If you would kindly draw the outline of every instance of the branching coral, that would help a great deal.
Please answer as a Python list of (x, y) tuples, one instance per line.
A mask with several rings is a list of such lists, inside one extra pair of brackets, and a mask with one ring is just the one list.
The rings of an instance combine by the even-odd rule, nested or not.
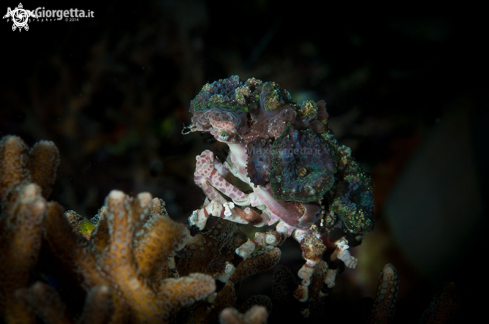
[(267, 317), (268, 315), (265, 307), (261, 306), (254, 306), (244, 314), (239, 313), (236, 309), (231, 308), (227, 308), (222, 311), (219, 316), (219, 320), (221, 324), (263, 324), (267, 322)]
[(373, 324), (383, 324), (392, 323), (394, 318), (396, 301), (399, 290), (399, 280), (397, 270), (390, 264), (386, 264), (379, 276), (379, 281), (376, 298), (372, 310), (370, 321)]
[[(301, 232), (301, 249), (307, 263), (299, 272), (300, 279), (308, 281), (307, 299), (299, 304), (296, 278), (289, 269), (281, 265), (276, 268), (271, 289), (268, 295), (254, 295), (242, 302), (238, 302), (237, 291), (245, 278), (273, 268), (281, 258), (281, 250), (276, 246), (283, 238), (275, 232), (256, 232), (254, 238), (248, 239), (236, 223), (218, 219), (214, 225), (192, 237), (187, 227), (171, 220), (166, 212), (164, 202), (148, 193), (142, 193), (133, 198), (119, 191), (110, 192), (104, 205), (90, 221), (73, 211), (65, 211), (57, 202), (46, 202), (59, 160), (56, 147), (51, 142), (41, 142), (30, 150), (19, 137), (10, 136), (0, 140), (0, 191), (2, 195), (0, 222), (0, 316), (7, 323), (35, 323), (39, 319), (46, 323), (192, 323), (261, 323), (300, 319), (310, 324), (327, 319), (332, 315), (324, 312), (327, 305), (326, 298), (334, 285), (334, 278), (341, 270), (336, 261), (341, 260), (346, 264), (357, 261), (348, 252), (348, 241), (343, 237), (337, 241), (329, 260), (322, 260), (323, 253), (330, 242), (312, 232)], [(362, 209), (368, 210), (370, 195), (362, 196), (366, 183), (363, 173), (346, 157), (348, 150), (337, 150), (339, 174), (344, 185), (327, 197), (333, 201), (345, 195)], [(381, 272), (377, 296), (371, 309), (370, 323), (392, 323), (399, 284), (396, 269), (388, 263)], [(434, 300), (421, 319), (423, 323), (446, 323), (457, 315), (460, 305), (454, 284), (450, 282)], [(350, 214), (331, 211), (326, 216), (344, 222)], [(362, 231), (362, 227), (351, 227), (352, 235)], [(241, 249), (247, 253), (244, 261), (236, 251)], [(237, 209), (241, 213), (246, 213), (246, 209)], [(228, 212), (234, 207), (228, 203)]]
[(177, 253), (176, 260), (176, 268), (181, 276), (193, 272), (200, 272), (210, 275), (216, 279), (217, 287), (216, 293), (206, 302), (197, 303), (185, 312), (181, 312), (179, 322), (184, 323), (188, 322), (211, 323), (216, 322), (218, 314), (226, 307), (236, 307), (236, 297), (235, 286), (244, 279), (257, 273), (268, 270), (278, 263), (281, 254), (278, 248), (269, 248), (257, 251), (251, 255), (249, 259), (239, 263), (234, 271), (228, 271), (233, 268), (233, 262), (235, 262), (235, 249), (245, 242), (246, 238), (234, 223), (223, 220), (219, 220), (205, 232), (198, 234), (191, 238), (184, 249)]
[(453, 282), (449, 282), (444, 285), (442, 289), (435, 297), (421, 318), (420, 323), (426, 324), (447, 323), (457, 322), (455, 321), (460, 318), (462, 299), (459, 294), (457, 285)]
[(52, 142), (45, 141), (39, 142), (29, 151), (27, 145), (17, 136), (6, 136), (0, 142), (0, 194), (1, 206), (0, 229), (0, 312), (8, 322), (30, 323), (34, 321), (34, 315), (21, 303), (14, 297), (16, 290), (27, 287), (32, 282), (31, 273), (37, 264), (43, 229), (42, 225), (49, 205), (45, 199), (51, 191), (50, 186), (54, 181), (57, 167), (59, 163), (58, 151)]
[[(177, 310), (206, 297), (215, 290), (214, 277), (197, 273), (177, 278), (165, 278), (160, 275), (167, 268), (172, 268), (174, 253), (182, 248), (190, 237), (186, 227), (171, 220), (166, 213), (163, 201), (143, 192), (133, 199), (119, 191), (112, 191), (95, 219), (97, 223), (94, 229), (83, 225), (86, 221), (72, 211), (63, 214), (63, 207), (53, 202), (47, 203), (44, 197), (49, 194), (59, 161), (57, 148), (51, 142), (39, 142), (29, 152), (27, 146), (19, 137), (9, 136), (0, 141), (0, 191), (2, 195), (2, 212), (0, 220), (0, 311), (7, 322), (35, 322), (35, 313), (47, 321), (68, 319), (74, 315), (57, 310), (64, 310), (62, 299), (55, 290), (45, 283), (35, 280), (31, 275), (38, 265), (41, 242), (44, 238), (50, 251), (62, 261), (66, 272), (73, 274), (87, 292), (86, 309), (82, 318), (105, 319), (110, 317), (112, 322), (154, 322), (169, 321)], [(92, 311), (101, 306), (104, 310), (95, 316)]]
[[(0, 309), (2, 317), (8, 322), (34, 323), (37, 316), (45, 322), (114, 323), (131, 323), (172, 322), (178, 319), (190, 319), (194, 316), (207, 317), (207, 322), (215, 321), (223, 308), (236, 306), (234, 284), (255, 273), (269, 269), (277, 263), (280, 257), (280, 250), (271, 248), (258, 251), (238, 266), (238, 271), (230, 273), (226, 271), (234, 256), (234, 249), (247, 240), (244, 234), (238, 231), (235, 224), (224, 221), (217, 223), (212, 231), (191, 237), (187, 227), (170, 219), (166, 212), (164, 202), (148, 193), (142, 193), (133, 198), (115, 190), (109, 194), (104, 205), (90, 221), (72, 210), (64, 212), (64, 208), (56, 202), (46, 202), (45, 198), (49, 193), (59, 161), (58, 152), (54, 144), (44, 141), (37, 144), (30, 150), (20, 138), (10, 135), (0, 142), (1, 163), (0, 176), (1, 192), (3, 196), (0, 220), (0, 285)], [(85, 292), (85, 299), (67, 295), (65, 290), (80, 285)], [(60, 269), (52, 269), (51, 261)], [(184, 310), (195, 303), (193, 309)], [(216, 292), (216, 282), (221, 283)], [(80, 309), (79, 301), (85, 304)]]
[[(16, 291), (16, 297), (30, 309), (46, 323), (71, 323), (71, 320), (66, 311), (66, 307), (62, 301), (58, 293), (51, 287), (47, 284), (41, 282), (37, 282), (29, 288), (20, 289)], [(109, 289), (105, 286), (98, 286), (91, 290), (87, 295), (84, 309), (77, 322), (81, 324), (101, 324), (110, 322), (113, 312), (113, 308), (112, 297)]]
[(16, 291), (29, 285), (32, 279), (30, 273), (37, 264), (42, 235), (42, 224), (47, 210), (46, 201), (42, 196), (40, 187), (34, 184), (26, 184), (12, 189), (2, 201), (2, 213), (0, 221), (0, 312), (8, 323), (34, 323), (34, 315), (14, 297)]
[(192, 274), (179, 278), (170, 278), (158, 281), (154, 279), (163, 268), (171, 266), (171, 260), (177, 250), (181, 249), (189, 238), (188, 230), (182, 225), (171, 220), (166, 213), (163, 202), (147, 193), (143, 193), (132, 199), (119, 191), (112, 191), (107, 198), (105, 205), (98, 214), (99, 221), (89, 241), (71, 229), (69, 222), (59, 211), (50, 213), (46, 220), (46, 239), (53, 252), (64, 261), (67, 266), (80, 275), (83, 285), (87, 291), (99, 286), (108, 286), (114, 295), (114, 313), (113, 322), (150, 322), (169, 321), (174, 313), (180, 308), (191, 304), (198, 300), (205, 298), (215, 290), (214, 278), (201, 274)]
[(37, 143), (29, 150), (28, 146), (17, 136), (4, 136), (0, 142), (0, 159), (2, 163), (0, 166), (0, 197), (4, 197), (9, 189), (23, 182), (25, 183), (30, 182), (35, 183), (41, 187), (43, 197), (48, 198), (51, 192), (51, 185), (55, 182), (56, 173), (59, 163), (59, 153), (57, 147), (51, 141), (41, 141)]

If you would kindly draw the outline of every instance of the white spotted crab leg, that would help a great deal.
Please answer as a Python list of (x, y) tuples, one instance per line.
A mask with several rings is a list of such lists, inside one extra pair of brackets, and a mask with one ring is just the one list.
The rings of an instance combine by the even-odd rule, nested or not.
[(346, 267), (350, 268), (351, 269), (355, 269), (358, 263), (358, 259), (351, 255), (351, 254), (348, 249), (349, 249), (348, 240), (344, 237), (339, 240), (336, 243), (337, 248), (336, 249), (331, 256), (331, 260), (334, 261), (335, 259), (339, 259), (343, 261)]
[(299, 287), (295, 290), (294, 295), (299, 301), (304, 302), (308, 300), (308, 288), (311, 282), (311, 278), (314, 273), (316, 265), (321, 261), (326, 248), (321, 239), (319, 233), (315, 230), (296, 230), (292, 235), (295, 240), (299, 242), (302, 250), (302, 255), (306, 262), (298, 272), (298, 276), (302, 279)]
[[(222, 176), (228, 172), (224, 165), (216, 159), (211, 151), (206, 150), (196, 157), (196, 169), (194, 173), (194, 181), (201, 188), (208, 199), (206, 204), (200, 209), (193, 212), (189, 219), (190, 225), (196, 225), (201, 231), (205, 226), (207, 220), (210, 215), (223, 218), (237, 223), (246, 224), (250, 223), (246, 219), (235, 211), (234, 203), (238, 203), (241, 205), (250, 205), (250, 195), (245, 194), (230, 183)], [(232, 199), (234, 202), (228, 202), (223, 194)]]
[[(194, 179), (196, 184), (200, 186), (211, 200), (218, 200), (217, 195), (224, 199), (220, 193), (224, 194), (235, 201), (247, 201), (248, 199), (247, 195), (227, 181), (219, 172), (219, 171), (223, 172), (224, 168), (221, 162), (214, 158), (214, 154), (210, 150), (206, 150), (196, 157), (196, 169), (194, 173)], [(205, 184), (209, 184), (210, 186), (205, 186)]]
[(308, 300), (308, 288), (317, 263), (321, 261), (323, 255), (327, 248), (320, 239), (320, 235), (316, 231), (302, 230), (296, 228), (280, 220), (276, 226), (276, 230), (263, 233), (261, 232), (256, 233), (254, 238), (250, 239), (246, 242), (236, 249), (236, 254), (245, 259), (249, 257), (258, 246), (275, 246), (282, 242), (288, 237), (292, 236), (300, 245), (303, 252), (303, 257), (306, 261), (297, 274), (301, 279), (301, 283), (294, 293), (294, 295), (299, 301), (304, 302)]

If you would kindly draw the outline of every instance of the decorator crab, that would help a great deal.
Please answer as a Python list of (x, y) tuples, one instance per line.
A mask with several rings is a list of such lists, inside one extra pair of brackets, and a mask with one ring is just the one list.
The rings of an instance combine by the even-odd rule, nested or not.
[[(361, 244), (362, 234), (373, 230), (373, 201), (371, 179), (352, 157), (350, 148), (338, 143), (328, 125), (328, 115), (325, 101), (314, 102), (310, 100), (293, 102), (289, 93), (274, 82), (266, 82), (253, 78), (242, 82), (237, 75), (205, 85), (191, 102), (192, 124), (183, 130), (183, 134), (198, 131), (209, 132), (219, 141), (227, 144), (229, 151), (226, 161), (219, 161), (209, 149), (196, 157), (195, 183), (201, 187), (207, 197), (202, 208), (195, 211), (189, 218), (189, 223), (203, 229), (209, 216), (220, 217), (233, 222), (257, 226), (274, 225), (276, 229), (265, 232), (259, 232), (236, 250), (236, 254), (245, 260), (258, 246), (277, 245), (290, 236), (299, 242), (306, 262), (297, 274), (303, 280), (295, 293), (296, 298), (305, 302), (308, 298), (308, 287), (316, 266), (324, 257), (328, 267), (325, 283), (329, 288), (333, 288), (337, 271), (344, 265), (349, 268), (355, 268), (358, 260), (349, 253), (349, 245)], [(228, 264), (224, 281), (234, 270), (233, 264)]]

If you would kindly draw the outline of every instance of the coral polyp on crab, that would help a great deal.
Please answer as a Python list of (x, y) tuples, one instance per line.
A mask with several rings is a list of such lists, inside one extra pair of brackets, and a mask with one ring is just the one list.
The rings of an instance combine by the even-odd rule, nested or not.
[[(338, 266), (333, 266), (339, 259), (349, 268), (355, 268), (358, 260), (349, 253), (349, 246), (361, 243), (362, 235), (373, 229), (373, 203), (371, 179), (352, 157), (350, 148), (338, 143), (328, 125), (328, 115), (325, 101), (305, 101), (293, 102), (290, 93), (274, 82), (266, 82), (253, 78), (243, 81), (236, 75), (205, 85), (191, 102), (192, 124), (183, 130), (184, 135), (196, 131), (212, 133), (216, 140), (228, 144), (229, 154), (225, 161), (220, 161), (209, 149), (196, 157), (195, 183), (201, 187), (207, 197), (203, 206), (192, 214), (189, 219), (190, 224), (202, 229), (211, 215), (238, 223), (257, 226), (274, 225), (274, 231), (260, 232), (236, 249), (236, 254), (245, 260), (259, 246), (276, 246), (291, 236), (300, 243), (305, 261), (298, 274), (302, 281), (294, 295), (303, 302), (308, 299), (308, 287), (316, 266), (322, 259), (327, 249), (331, 249), (328, 262), (330, 266), (325, 277), (325, 284), (332, 289)], [(232, 274), (234, 267), (228, 264), (228, 277)]]

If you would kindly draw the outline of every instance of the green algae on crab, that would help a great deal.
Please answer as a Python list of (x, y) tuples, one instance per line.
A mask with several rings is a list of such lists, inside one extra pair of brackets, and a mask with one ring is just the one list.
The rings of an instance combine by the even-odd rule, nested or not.
[(239, 79), (239, 76), (233, 75), (231, 77), (205, 84), (195, 98), (191, 102), (191, 107), (196, 111), (201, 111), (213, 108), (223, 108), (231, 110), (243, 111), (247, 112), (251, 109), (256, 108), (260, 97), (256, 89), (256, 88), (262, 84), (262, 81), (254, 78), (251, 78), (244, 82)]
[(289, 92), (276, 83), (271, 81), (264, 83), (261, 89), (260, 96), (261, 103), (266, 110), (274, 110), (278, 108), (287, 104), (293, 104), (292, 98)]
[[(246, 125), (238, 130), (243, 137), (247, 153), (246, 175), (254, 186), (270, 184), (275, 199), (280, 200), (306, 203), (317, 202), (324, 204), (328, 226), (341, 221), (346, 232), (358, 234), (367, 233), (373, 229), (373, 199), (371, 179), (353, 158), (351, 149), (344, 145), (340, 145), (331, 129), (327, 125), (329, 115), (324, 101), (303, 100), (294, 103), (289, 92), (273, 81), (264, 82), (254, 77), (242, 82), (237, 75), (204, 85), (201, 91), (191, 102), (191, 111), (194, 115), (193, 122), (197, 125), (200, 117), (204, 126), (208, 125), (206, 110), (216, 109), (216, 114), (210, 118), (218, 119), (227, 114), (239, 121), (235, 126)], [(229, 133), (219, 133), (219, 139), (227, 140)], [(208, 129), (203, 127), (194, 129)]]
[(281, 136), (277, 138), (273, 144), (273, 161), (272, 159), (273, 168), (270, 173), (270, 180), (275, 199), (292, 201), (307, 202), (317, 201), (328, 191), (333, 187), (335, 179), (336, 167), (335, 160), (327, 143), (313, 131), (309, 129), (298, 131), (289, 123), (286, 129)]
[(374, 204), (373, 197), (373, 189), (371, 183), (371, 179), (361, 168), (356, 161), (352, 160), (346, 166), (343, 179), (334, 190), (332, 202), (330, 206), (332, 211), (341, 217), (346, 228), (350, 233), (357, 234), (364, 234), (372, 231), (374, 223), (373, 220), (373, 208)]
[(275, 82), (264, 82), (255, 78), (250, 78), (245, 81), (241, 81), (238, 75), (233, 75), (231, 77), (205, 84), (201, 90), (191, 102), (191, 107), (195, 111), (201, 111), (213, 108), (222, 108), (230, 110), (241, 111), (247, 112), (258, 107), (259, 102), (266, 111), (274, 110), (286, 104), (293, 104), (290, 93)]
[(316, 119), (318, 112), (318, 107), (316, 103), (312, 100), (304, 100), (302, 101), (298, 101), (297, 103), (297, 107), (296, 109), (299, 116), (302, 120), (304, 122), (309, 122), (315, 119)]

